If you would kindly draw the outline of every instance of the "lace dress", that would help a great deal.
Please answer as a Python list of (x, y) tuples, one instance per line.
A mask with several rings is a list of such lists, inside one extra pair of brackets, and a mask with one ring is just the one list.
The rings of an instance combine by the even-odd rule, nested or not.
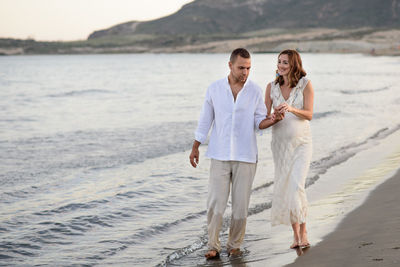
[[(305, 182), (309, 168), (312, 152), (312, 142), (310, 126), (308, 120), (302, 119), (291, 113), (287, 112), (284, 119), (276, 124), (272, 128), (272, 140), (271, 145), (275, 167), (274, 190), (271, 212), (271, 225), (285, 224), (290, 225), (294, 223), (303, 223), (306, 221), (307, 209), (307, 199), (305, 191)], [(303, 109), (303, 92), (308, 82), (307, 78), (303, 77), (299, 81), (296, 87), (292, 88), (289, 98), (285, 100), (281, 92), (279, 84), (271, 83), (271, 92), (272, 106), (276, 107), (285, 102), (298, 109)]]

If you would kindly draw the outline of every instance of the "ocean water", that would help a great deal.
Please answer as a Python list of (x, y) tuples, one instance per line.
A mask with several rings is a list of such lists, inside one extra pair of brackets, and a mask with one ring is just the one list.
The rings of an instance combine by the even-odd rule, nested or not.
[[(267, 128), (258, 138), (259, 162), (251, 199), (248, 232), (244, 244), (244, 256), (237, 262), (232, 262), (223, 254), (222, 261), (206, 262), (202, 255), (206, 249), (206, 206), (209, 160), (204, 157), (206, 145), (201, 146), (200, 166), (196, 169), (191, 168), (188, 159), (198, 118), (207, 86), (212, 82), (228, 74), (228, 54), (129, 54), (125, 55), (84, 55), (12, 56), (0, 58), (0, 266), (167, 266), (226, 265), (257, 266), (266, 260), (274, 266), (290, 262), (294, 255), (277, 242), (277, 230), (270, 230), (269, 213), (273, 183), (273, 164), (270, 149), (271, 133)], [(374, 57), (357, 54), (340, 55), (330, 54), (302, 54), (303, 63), (315, 90), (314, 118), (311, 122), (313, 137), (313, 157), (306, 189), (328, 194), (337, 177), (332, 172), (382, 143), (400, 141), (392, 137), (400, 131), (400, 97), (399, 93), (400, 57)], [(253, 54), (250, 78), (264, 88), (273, 79), (276, 67), (276, 54)], [(226, 241), (230, 215), (228, 206), (221, 235), (222, 242)], [(333, 201), (329, 207), (337, 210), (346, 205), (343, 201)], [(339, 179), (349, 182), (346, 174), (353, 169), (349, 165)], [(330, 222), (329, 216), (325, 216), (321, 223)], [(315, 206), (314, 218), (321, 214)], [(373, 158), (378, 152), (370, 152), (368, 157)], [(288, 244), (291, 240), (278, 240)], [(358, 169), (368, 168), (359, 164)]]

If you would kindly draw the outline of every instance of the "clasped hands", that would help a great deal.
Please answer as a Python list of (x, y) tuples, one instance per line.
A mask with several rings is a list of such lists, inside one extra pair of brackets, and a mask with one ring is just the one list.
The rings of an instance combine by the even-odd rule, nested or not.
[(282, 120), (285, 116), (285, 113), (288, 112), (292, 112), (293, 108), (285, 102), (285, 103), (282, 104), (275, 108), (274, 107), (274, 111), (269, 117), (270, 119), (274, 121), (278, 121)]

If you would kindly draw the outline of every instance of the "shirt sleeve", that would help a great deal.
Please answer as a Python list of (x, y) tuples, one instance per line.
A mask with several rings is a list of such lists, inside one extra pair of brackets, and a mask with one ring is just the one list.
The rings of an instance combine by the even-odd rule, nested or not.
[(200, 116), (198, 123), (198, 126), (195, 133), (195, 140), (200, 141), (198, 142), (203, 143), (207, 140), (208, 133), (214, 120), (214, 110), (212, 101), (210, 93), (210, 88), (208, 88), (205, 98), (205, 99)]
[(265, 119), (267, 115), (267, 111), (266, 106), (263, 100), (263, 98), (261, 94), (261, 89), (260, 91), (257, 98), (255, 113), (254, 120), (255, 125), (254, 126), (257, 131), (260, 130), (259, 127), (260, 123)]

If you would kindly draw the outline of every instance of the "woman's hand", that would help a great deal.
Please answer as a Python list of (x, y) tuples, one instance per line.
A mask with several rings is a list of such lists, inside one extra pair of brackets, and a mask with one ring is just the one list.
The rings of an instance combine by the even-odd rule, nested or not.
[(276, 110), (280, 113), (284, 114), (286, 112), (291, 112), (293, 111), (293, 107), (289, 105), (285, 102), (278, 106)]

